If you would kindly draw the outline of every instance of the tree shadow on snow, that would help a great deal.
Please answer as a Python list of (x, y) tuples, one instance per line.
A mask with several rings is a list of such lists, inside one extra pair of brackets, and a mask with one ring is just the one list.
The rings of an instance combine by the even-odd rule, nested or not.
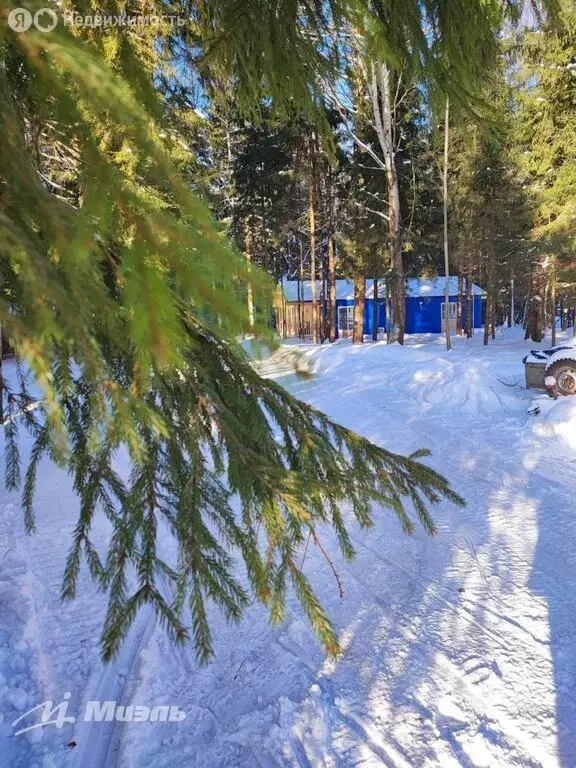
[[(342, 603), (323, 588), (322, 599), (342, 632), (344, 653), (338, 660), (318, 665), (313, 681), (290, 717), (289, 740), (281, 765), (423, 765), (506, 765), (541, 766), (555, 760), (564, 768), (576, 766), (576, 669), (576, 634), (574, 630), (576, 569), (576, 525), (568, 487), (560, 480), (548, 480), (536, 471), (537, 460), (547, 461), (547, 456), (535, 457), (533, 441), (514, 439), (518, 425), (515, 417), (498, 425), (507, 454), (498, 455), (477, 429), (468, 440), (473, 424), (461, 424), (450, 457), (457, 488), (468, 498), (468, 508), (458, 511), (444, 504), (436, 516), (440, 534), (432, 540), (421, 533), (404, 538), (386, 510), (377, 514), (375, 529), (355, 535), (358, 556), (351, 565), (339, 564), (346, 592)], [(308, 564), (316, 576), (322, 570), (321, 560)]]

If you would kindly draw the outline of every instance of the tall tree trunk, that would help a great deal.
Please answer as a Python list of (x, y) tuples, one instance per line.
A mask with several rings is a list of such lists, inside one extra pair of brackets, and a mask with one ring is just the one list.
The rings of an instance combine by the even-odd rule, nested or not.
[(549, 325), (550, 318), (549, 307), (549, 282), (547, 278), (544, 289), (543, 312), (544, 336)]
[(537, 273), (537, 268), (535, 268), (531, 278), (530, 293), (531, 297), (530, 302), (526, 334), (530, 338), (535, 342), (541, 342), (544, 336), (543, 329), (543, 298), (542, 283), (541, 279)]
[(319, 317), (319, 331), (320, 343), (323, 343), (326, 337), (326, 296), (325, 273), (325, 260), (323, 251), (321, 249), (320, 256), (320, 270), (319, 274), (320, 288)]
[[(398, 342), (403, 345), (405, 330), (405, 288), (401, 236), (401, 217), (399, 188), (392, 142), (390, 141), (391, 150), (386, 157), (388, 186), (389, 218), (389, 235), (392, 275), (391, 293), (393, 320), (398, 329)], [(390, 101), (389, 74), (386, 66), (386, 80), (388, 87), (386, 93), (386, 99), (382, 99), (385, 106), (383, 112), (386, 117), (385, 124), (388, 124), (387, 131), (391, 137), (392, 127)]]
[(468, 267), (466, 277), (466, 307), (465, 330), (467, 338), (472, 338), (473, 320), (473, 305), (472, 284), (469, 265)]
[(550, 282), (550, 297), (551, 319), (551, 342), (552, 346), (556, 346), (556, 284), (555, 265), (552, 263)]
[(386, 340), (387, 344), (391, 344), (391, 316), (390, 293), (390, 286), (389, 281), (390, 280), (386, 279), (385, 284), (385, 316), (386, 336)]
[(490, 326), (491, 334), (492, 339), (495, 340), (496, 336), (496, 326), (498, 319), (496, 301), (495, 289), (493, 286), (491, 305), (491, 322)]
[(299, 332), (299, 337), (303, 340), (305, 336), (304, 321), (304, 313), (303, 302), (305, 293), (304, 278), (304, 251), (302, 242), (299, 238), (299, 277), (301, 289), (301, 299), (298, 306)]
[(462, 267), (460, 264), (458, 267), (457, 302), (457, 308), (456, 331), (457, 335), (461, 336), (463, 333), (463, 303), (464, 281)]
[(372, 340), (377, 342), (378, 338), (378, 282), (378, 278), (374, 276), (373, 285), (373, 304), (372, 308), (373, 312), (372, 319), (373, 326), (372, 333)]
[(391, 91), (390, 72), (388, 64), (375, 64), (372, 69), (372, 78), (369, 87), (377, 134), (384, 158), (386, 173), (388, 212), (388, 241), (391, 263), (391, 290), (393, 321), (398, 328), (398, 342), (403, 345), (405, 330), (405, 295), (404, 272), (402, 254), (400, 197), (395, 158), (393, 112), (393, 99)]
[(514, 278), (512, 275), (510, 282), (510, 295), (509, 310), (509, 314), (508, 327), (515, 327), (515, 285)]
[(328, 303), (328, 330), (330, 343), (336, 341), (336, 284), (335, 261), (334, 241), (331, 230), (327, 242), (328, 254), (328, 292), (329, 296)]
[(355, 299), (354, 310), (353, 333), (353, 344), (361, 344), (364, 340), (364, 323), (365, 301), (365, 275), (356, 274), (354, 278), (354, 287)]
[(312, 339), (313, 343), (318, 343), (319, 339), (318, 328), (318, 306), (316, 288), (316, 265), (315, 242), (315, 215), (313, 195), (312, 185), (310, 188), (309, 209), (310, 239), (310, 247), (311, 287), (312, 311)]
[(483, 340), (483, 345), (487, 347), (490, 333), (491, 311), (491, 288), (492, 287), (488, 286), (486, 301), (485, 314), (485, 318)]
[(541, 342), (544, 336), (543, 325), (543, 306), (542, 297), (539, 295), (534, 295), (531, 300), (527, 331), (529, 337), (535, 342)]
[(302, 300), (302, 282), (299, 271), (297, 274), (297, 312), (296, 335), (301, 338), (301, 322)]
[(314, 135), (310, 142), (310, 167), (309, 190), (309, 209), (308, 213), (309, 217), (310, 242), (311, 276), (312, 319), (312, 340), (316, 345), (319, 341), (318, 312), (318, 306), (316, 288), (316, 262), (315, 239), (316, 228), (315, 213), (315, 166), (313, 154), (315, 150), (314, 143)]
[(287, 314), (287, 303), (283, 294), (282, 297), (282, 339), (288, 339)]
[(451, 350), (450, 320), (449, 315), (450, 289), (449, 250), (448, 241), (448, 163), (449, 141), (449, 100), (447, 96), (445, 107), (445, 116), (444, 157), (443, 182), (443, 218), (444, 252), (445, 286), (444, 320), (446, 345), (447, 351)]
[(255, 318), (254, 313), (253, 287), (250, 277), (250, 267), (252, 260), (253, 234), (252, 231), (251, 224), (247, 222), (245, 233), (245, 256), (249, 266), (248, 272), (249, 274), (247, 285), (247, 299), (248, 317), (250, 333), (253, 331)]
[(484, 345), (487, 346), (494, 322), (494, 292), (493, 269), (493, 259), (491, 255), (488, 255), (487, 274), (487, 287), (486, 310), (484, 329)]

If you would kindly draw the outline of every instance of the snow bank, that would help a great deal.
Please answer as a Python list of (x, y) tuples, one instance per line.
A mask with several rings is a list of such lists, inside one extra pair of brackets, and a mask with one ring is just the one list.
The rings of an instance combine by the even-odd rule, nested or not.
[(566, 397), (556, 400), (544, 401), (541, 407), (544, 412), (540, 420), (536, 422), (534, 430), (537, 435), (551, 437), (558, 437), (571, 449), (576, 450), (576, 397)]
[[(522, 394), (523, 373), (519, 354), (512, 369), (507, 361), (499, 366), (479, 356), (461, 355), (462, 349), (448, 355), (438, 348), (403, 347), (380, 342), (350, 349), (350, 343), (303, 349), (299, 364), (309, 372), (329, 379), (336, 390), (348, 394), (357, 392), (358, 396), (374, 404), (409, 400), (420, 405), (423, 411), (438, 413), (464, 413), (471, 416), (498, 411), (512, 411), (525, 410)], [(268, 364), (278, 361), (274, 371), (281, 376), (286, 369), (281, 363), (286, 361), (288, 352), (283, 350), (272, 357)]]
[(509, 411), (520, 408), (517, 396), (510, 390), (514, 385), (510, 385), (504, 380), (500, 380), (479, 361), (455, 362), (433, 359), (421, 364), (415, 372), (411, 375), (407, 390), (412, 397), (437, 411), (450, 412), (463, 412), (470, 415), (485, 414), (495, 411)]

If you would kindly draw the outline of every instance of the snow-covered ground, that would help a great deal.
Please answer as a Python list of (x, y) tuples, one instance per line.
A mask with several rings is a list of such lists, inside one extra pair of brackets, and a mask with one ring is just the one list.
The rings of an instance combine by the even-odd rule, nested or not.
[[(198, 668), (192, 650), (174, 650), (149, 612), (141, 613), (117, 661), (105, 668), (100, 663), (97, 642), (105, 601), (84, 573), (75, 603), (60, 604), (59, 589), (77, 506), (66, 476), (44, 463), (38, 491), (38, 534), (25, 538), (16, 496), (3, 495), (0, 519), (0, 765), (28, 768), (203, 767), (407, 767), (576, 766), (576, 398), (554, 401), (524, 389), (522, 357), (533, 346), (513, 330), (504, 332), (484, 351), (479, 335), (471, 341), (456, 338), (453, 351), (447, 354), (439, 337), (410, 337), (405, 348), (377, 343), (354, 348), (348, 341), (319, 348), (301, 347), (316, 375), (308, 381), (291, 374), (281, 354), (263, 362), (264, 371), (340, 422), (399, 453), (429, 447), (433, 466), (448, 476), (469, 504), (463, 511), (445, 503), (437, 511), (438, 537), (404, 536), (390, 511), (376, 511), (374, 529), (353, 532), (358, 555), (352, 565), (336, 561), (345, 588), (342, 600), (322, 553), (308, 550), (305, 567), (340, 631), (344, 652), (337, 660), (326, 659), (293, 600), (284, 627), (270, 628), (265, 611), (254, 606), (236, 628), (214, 613), (216, 657), (208, 667)], [(183, 722), (131, 723), (72, 723), (13, 736), (12, 720), (47, 698), (59, 703), (69, 691), (68, 715), (79, 713), (87, 699), (115, 700), (123, 704), (176, 705), (187, 714)], [(526, 412), (536, 399), (541, 405), (537, 416)], [(98, 534), (102, 543), (108, 533), (103, 525)], [(574, 343), (561, 335), (558, 343)]]

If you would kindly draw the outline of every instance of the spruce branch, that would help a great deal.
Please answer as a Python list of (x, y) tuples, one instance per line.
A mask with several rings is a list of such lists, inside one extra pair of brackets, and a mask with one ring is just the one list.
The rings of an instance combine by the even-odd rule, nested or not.
[[(189, 315), (181, 319), (188, 339), (184, 366), (155, 367), (140, 409), (130, 406), (131, 363), (107, 349), (108, 387), (94, 387), (83, 372), (72, 374), (59, 356), (53, 363), (53, 381), (69, 449), (60, 452), (61, 425), (52, 422), (46, 404), (37, 409), (33, 424), (13, 422), (32, 433), (33, 445), (22, 494), (28, 528), (33, 525), (32, 503), (40, 458), (57, 456), (70, 473), (81, 505), (65, 570), (62, 597), (73, 599), (82, 559), (86, 559), (92, 578), (109, 596), (102, 637), (102, 653), (106, 661), (114, 656), (140, 608), (149, 604), (174, 642), (192, 641), (202, 662), (216, 650), (209, 626), (207, 603), (213, 603), (229, 621), (237, 622), (253, 600), (266, 605), (273, 625), (284, 621), (288, 589), (293, 589), (320, 641), (333, 653), (338, 649), (335, 631), (303, 569), (310, 537), (325, 558), (343, 595), (341, 578), (319, 534), (322, 525), (333, 528), (343, 557), (349, 561), (355, 555), (348, 522), (341, 514), (345, 504), (360, 527), (370, 527), (375, 515), (389, 508), (408, 534), (418, 521), (429, 534), (436, 530), (429, 509), (442, 501), (464, 503), (443, 477), (418, 459), (428, 454), (422, 450), (411, 457), (398, 456), (330, 420), (325, 414), (293, 397), (275, 382), (262, 379), (241, 349)], [(105, 555), (95, 550), (90, 533), (98, 514), (106, 515), (113, 527)], [(128, 479), (121, 479), (114, 467), (116, 450), (121, 446), (127, 447), (134, 467)], [(177, 556), (172, 559), (166, 546), (171, 538), (177, 543)], [(304, 544), (304, 555), (298, 567), (296, 557)]]

